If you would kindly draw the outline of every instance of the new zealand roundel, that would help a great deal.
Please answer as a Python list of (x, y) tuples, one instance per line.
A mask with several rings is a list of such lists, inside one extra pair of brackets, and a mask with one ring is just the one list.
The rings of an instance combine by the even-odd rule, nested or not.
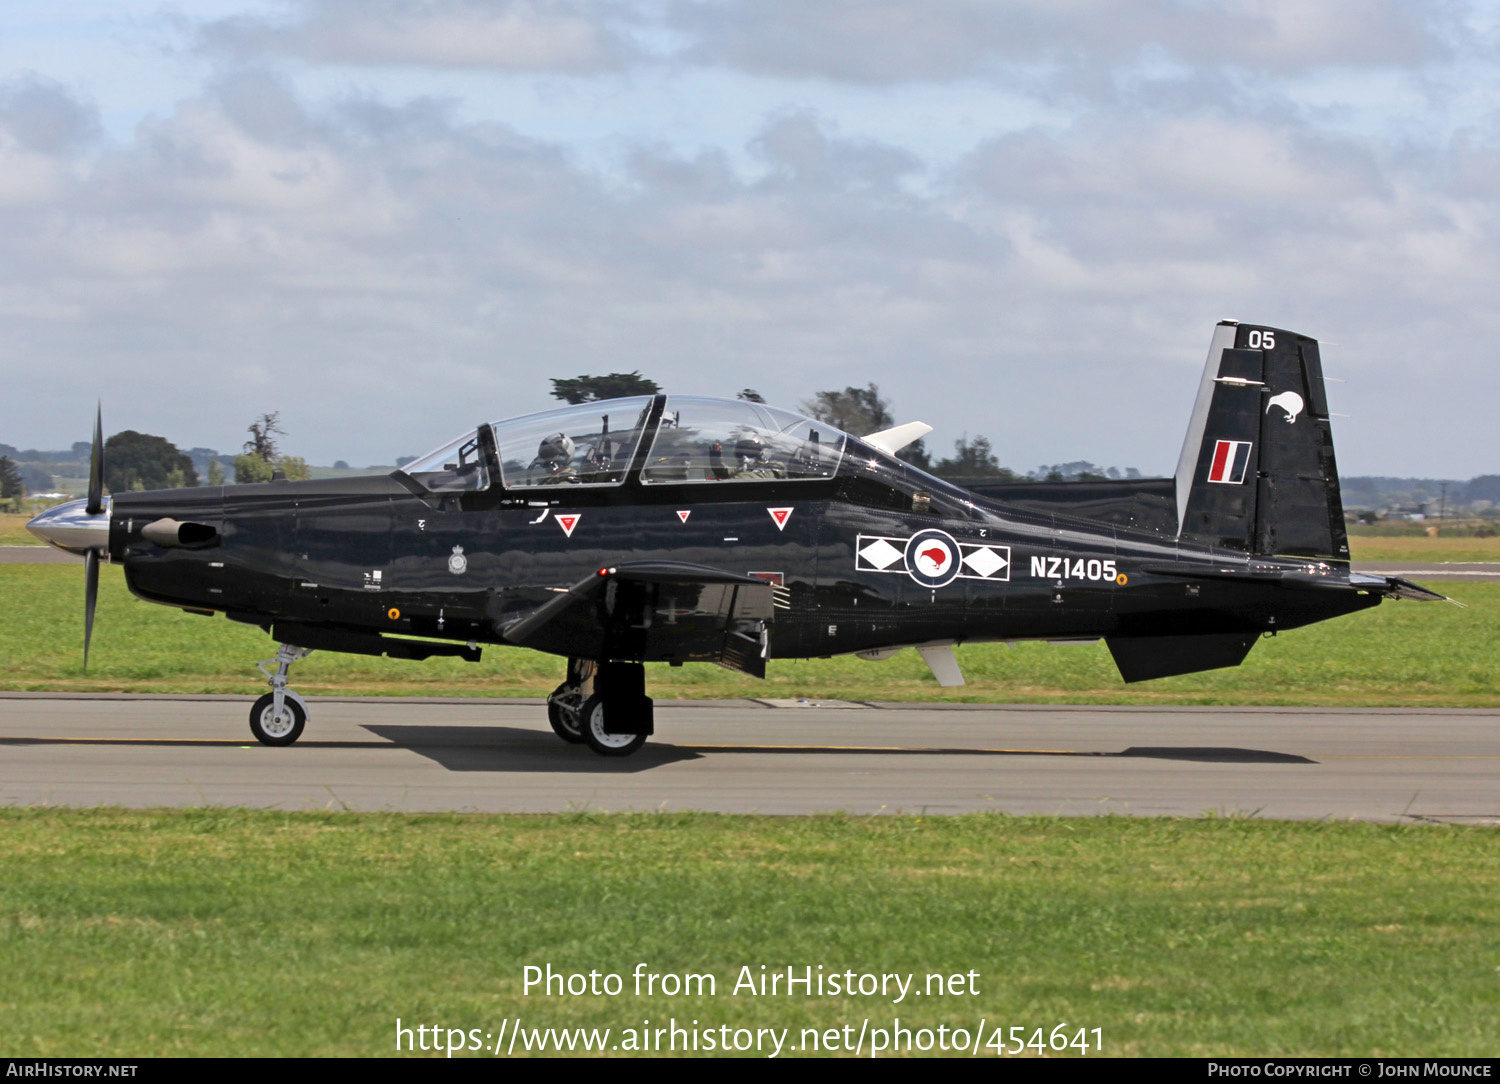
[(958, 574), (960, 565), (960, 553), (958, 545), (954, 538), (945, 532), (935, 529), (926, 529), (912, 536), (905, 546), (905, 560), (908, 573), (917, 583), (930, 588), (940, 588), (952, 582)]

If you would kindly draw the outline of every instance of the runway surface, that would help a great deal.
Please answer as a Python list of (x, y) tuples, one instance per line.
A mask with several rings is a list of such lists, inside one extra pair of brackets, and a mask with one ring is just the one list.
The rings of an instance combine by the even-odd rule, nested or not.
[(1252, 815), (1269, 818), (1429, 821), (1500, 825), (1500, 710), (1087, 707), (956, 705), (783, 705), (753, 701), (658, 701), (656, 738), (634, 757), (610, 760), (556, 739), (537, 701), (314, 699), (306, 735), (292, 748), (264, 748), (248, 737), (249, 698), (7, 693), (0, 697), (0, 803), (153, 806), (239, 805), (274, 808), (427, 811), (696, 810), (788, 814), (824, 811), (946, 813), (980, 810), (1059, 815)]
[(83, 564), (83, 558), (79, 556), (47, 546), (0, 546), (0, 564)]

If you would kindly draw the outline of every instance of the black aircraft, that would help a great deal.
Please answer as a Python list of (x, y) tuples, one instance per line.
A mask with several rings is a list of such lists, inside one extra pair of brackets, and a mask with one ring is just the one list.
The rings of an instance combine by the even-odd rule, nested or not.
[(763, 677), (767, 660), (853, 653), (874, 661), (915, 646), (943, 686), (963, 683), (951, 647), (968, 641), (1104, 640), (1126, 682), (1240, 664), (1258, 637), (1374, 606), (1386, 598), (1442, 598), (1404, 580), (1351, 572), (1317, 341), (1285, 330), (1226, 322), (1217, 325), (1175, 478), (959, 487), (903, 463), (894, 453), (931, 430), (918, 421), (860, 437), (796, 414), (746, 401), (660, 395), (594, 402), (482, 425), (388, 476), (102, 494), (101, 428), (96, 417), (89, 497), (39, 514), (28, 526), (38, 537), (87, 558), (85, 662), (101, 557), (123, 565), (129, 589), (150, 601), (259, 626), (281, 645), (274, 659), (258, 664), (272, 687), (251, 709), (250, 729), (262, 743), (289, 745), (303, 732), (308, 705), (286, 685), (290, 665), (315, 649), (416, 659), (448, 654), (477, 662), (483, 644), (522, 646), (567, 657), (567, 677), (548, 699), (549, 720), (559, 737), (613, 757), (634, 753), (654, 731), (643, 662), (711, 662)]

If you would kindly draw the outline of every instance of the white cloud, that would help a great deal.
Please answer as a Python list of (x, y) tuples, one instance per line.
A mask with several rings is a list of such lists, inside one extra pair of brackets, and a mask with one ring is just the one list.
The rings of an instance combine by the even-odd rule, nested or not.
[(491, 69), (518, 72), (582, 72), (616, 68), (636, 57), (637, 51), (619, 24), (631, 22), (629, 6), (600, 0), (380, 0), (305, 0), (290, 19), (272, 21), (262, 17), (238, 16), (210, 22), (200, 30), (205, 48), (245, 58), (285, 55), (323, 63), (359, 65), (404, 65)]
[[(214, 24), (220, 46), (244, 48), (211, 82), (156, 110), (123, 138), (101, 137), (95, 108), (74, 91), (35, 78), (0, 86), (0, 310), (8, 315), (0, 366), (9, 387), (0, 438), (15, 445), (64, 443), (87, 424), (79, 389), (105, 397), (107, 421), (229, 451), (255, 413), (282, 409), (294, 450), (315, 460), (391, 461), (476, 420), (546, 407), (549, 377), (638, 367), (673, 390), (729, 395), (748, 385), (792, 406), (820, 388), (878, 382), (903, 414), (939, 424), (938, 450), (960, 432), (987, 433), (1010, 466), (1077, 459), (1170, 470), (1212, 322), (1225, 315), (1277, 324), (1344, 343), (1329, 352), (1330, 370), (1355, 379), (1337, 387), (1342, 465), (1362, 473), (1491, 471), (1486, 405), (1500, 389), (1488, 363), (1500, 256), (1495, 119), (1400, 142), (1371, 128), (1340, 130), (1267, 86), (1248, 96), (1216, 36), (1176, 25), (1245, 26), (1241, 54), (1262, 65), (1368, 64), (1411, 74), (1442, 55), (1435, 31), (1403, 29), (1407, 7), (1370, 7), (1368, 25), (1330, 45), (1319, 28), (1348, 10), (1329, 0), (1304, 17), (1271, 2), (1210, 5), (1143, 0), (1119, 15), (1097, 4), (903, 6), (876, 0), (863, 27), (852, 4), (782, 7), (770, 0), (757, 24), (738, 3), (670, 7), (656, 25), (691, 29), (700, 62), (848, 79), (967, 78), (999, 57), (1015, 71), (1041, 72), (997, 27), (1050, 42), (1058, 69), (1098, 54), (1139, 80), (1107, 78), (1107, 94), (1019, 132), (980, 115), (954, 165), (921, 154), (871, 121), (902, 89), (871, 89), (856, 126), (802, 102), (801, 83), (769, 78), (754, 133), (695, 146), (621, 138), (607, 160), (445, 96), (307, 85), (304, 72), (331, 59), (317, 35), (340, 20), (416, 20), (405, 59), (368, 39), (336, 63), (466, 65), (459, 53), (431, 52), (457, 16), (587, 20), (602, 51), (584, 65), (626, 64), (623, 5), (297, 5), (290, 20)], [(608, 115), (627, 130), (636, 100), (622, 75)], [(539, 48), (496, 69), (566, 68)], [(1427, 378), (1465, 389), (1460, 397), (1416, 395)], [(684, 100), (678, 109), (711, 118), (720, 102)]]
[(811, 4), (796, 0), (680, 0), (672, 9), (671, 24), (690, 36), (688, 55), (702, 62), (732, 65), (771, 76), (820, 77), (866, 82), (945, 81), (980, 73), (1044, 81), (1061, 73), (1075, 81), (1108, 66), (1132, 63), (1147, 49), (1194, 68), (1246, 67), (1285, 72), (1322, 66), (1411, 65), (1443, 56), (1447, 11), (1420, 8), (1394, 0), (1092, 0), (958, 0), (840, 0)]

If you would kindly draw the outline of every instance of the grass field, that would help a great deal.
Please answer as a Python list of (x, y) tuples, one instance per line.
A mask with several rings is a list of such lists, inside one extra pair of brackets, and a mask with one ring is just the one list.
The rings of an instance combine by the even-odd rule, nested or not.
[(25, 524), (31, 516), (11, 513), (0, 513), (0, 546), (39, 545), (39, 540), (25, 529)]
[(1500, 538), (1381, 536), (1350, 536), (1352, 561), (1464, 562), (1483, 561), (1500, 561)]
[[(1440, 603), (1391, 602), (1369, 611), (1261, 640), (1242, 667), (1125, 686), (1104, 645), (970, 645), (957, 649), (968, 685), (942, 690), (913, 650), (880, 664), (848, 657), (772, 663), (765, 682), (709, 665), (648, 666), (648, 689), (657, 698), (737, 697), (1150, 704), (1238, 704), (1500, 706), (1500, 585), (1455, 583), (1439, 587), (1467, 604), (1467, 609)], [(275, 653), (271, 640), (255, 628), (142, 602), (129, 596), (118, 568), (104, 567), (89, 672), (82, 672), (82, 574), (76, 566), (0, 566), (0, 598), (5, 599), (6, 619), (0, 623), (0, 651), (7, 662), (0, 689), (256, 694), (264, 684), (252, 664)], [(488, 648), (480, 665), (445, 658), (414, 662), (316, 652), (292, 672), (297, 690), (312, 694), (472, 696), (546, 696), (562, 678), (564, 664), (557, 658), (514, 649)]]
[[(1221, 820), (851, 817), (767, 818), (696, 815), (433, 816), (27, 809), (0, 811), (0, 990), (9, 1056), (393, 1055), (396, 1022), (495, 1032), (505, 1018), (528, 1027), (636, 1028), (697, 1020), (701, 1027), (789, 1028), (795, 1046), (803, 1028), (918, 1027), (1007, 1028), (1100, 1028), (1105, 1055), (1493, 1055), (1500, 1043), (1494, 993), (1500, 978), (1500, 852), (1493, 832), (1467, 829)], [(974, 995), (762, 997), (731, 992), (743, 966), (880, 973), (978, 973)], [(524, 965), (625, 976), (622, 995), (572, 997), (522, 992)], [(629, 977), (640, 962), (655, 973), (715, 975), (715, 995), (635, 996)]]

